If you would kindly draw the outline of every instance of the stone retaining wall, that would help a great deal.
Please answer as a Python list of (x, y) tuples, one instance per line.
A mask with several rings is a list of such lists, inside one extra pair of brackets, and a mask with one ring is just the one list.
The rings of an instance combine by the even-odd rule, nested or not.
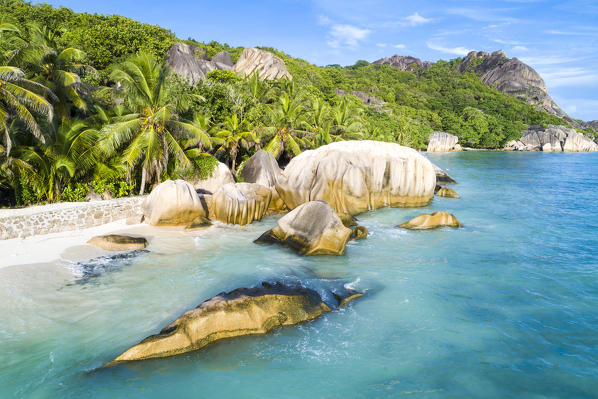
[(70, 203), (54, 204), (21, 209), (0, 210), (0, 239), (22, 238), (36, 235), (88, 228), (112, 222), (142, 213), (140, 207), (145, 197), (132, 197), (111, 200), (80, 203)]

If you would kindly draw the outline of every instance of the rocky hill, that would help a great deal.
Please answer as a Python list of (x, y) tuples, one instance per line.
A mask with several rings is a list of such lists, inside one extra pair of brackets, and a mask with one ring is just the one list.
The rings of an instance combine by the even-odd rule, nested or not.
[(431, 63), (426, 61), (422, 61), (418, 58), (413, 57), (409, 56), (405, 56), (393, 55), (392, 57), (388, 57), (380, 59), (374, 62), (374, 64), (385, 64), (390, 65), (399, 69), (403, 71), (413, 71), (419, 68), (428, 69), (431, 67)]

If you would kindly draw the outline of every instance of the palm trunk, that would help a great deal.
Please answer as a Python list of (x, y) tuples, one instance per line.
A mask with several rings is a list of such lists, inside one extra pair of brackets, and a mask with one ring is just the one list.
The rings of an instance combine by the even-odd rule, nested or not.
[(146, 174), (147, 176), (145, 165), (142, 169), (142, 176), (140, 190), (139, 195), (143, 195), (144, 193), (146, 181)]

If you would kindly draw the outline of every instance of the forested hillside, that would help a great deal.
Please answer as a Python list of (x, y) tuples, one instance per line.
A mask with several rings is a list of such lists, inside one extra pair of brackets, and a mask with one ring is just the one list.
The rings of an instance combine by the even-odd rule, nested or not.
[[(425, 148), (429, 134), (438, 129), (459, 136), (461, 145), (482, 148), (500, 148), (509, 140), (519, 138), (529, 124), (567, 124), (567, 122), (487, 86), (473, 73), (460, 73), (457, 69), (460, 59), (435, 62), (430, 68), (404, 72), (388, 65), (374, 65), (362, 60), (347, 68), (336, 65), (318, 67), (274, 49), (267, 49), (283, 59), (294, 80), (262, 81), (255, 75), (245, 79), (229, 71), (211, 71), (205, 80), (191, 87), (164, 64), (165, 53), (178, 39), (168, 30), (117, 16), (77, 13), (65, 8), (29, 4), (19, 0), (0, 0), (0, 130), (0, 203), (6, 205), (81, 200), (92, 190), (101, 195), (117, 197), (146, 192), (155, 184), (168, 178), (206, 176), (218, 159), (230, 165), (234, 172), (256, 149), (265, 148), (284, 163), (299, 152), (338, 140), (371, 139), (396, 142), (416, 148)], [(226, 49), (235, 61), (243, 50), (215, 42), (205, 43), (189, 38), (184, 42), (202, 47), (209, 57)], [(375, 105), (366, 105), (355, 95), (337, 95), (340, 91), (375, 97)]]

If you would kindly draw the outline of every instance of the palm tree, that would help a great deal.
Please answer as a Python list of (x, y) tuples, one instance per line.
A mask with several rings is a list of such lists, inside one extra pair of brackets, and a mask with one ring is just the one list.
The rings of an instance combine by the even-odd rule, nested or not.
[(141, 175), (140, 194), (144, 194), (146, 183), (159, 182), (171, 155), (184, 167), (190, 167), (190, 162), (178, 140), (198, 134), (198, 129), (191, 124), (180, 121), (175, 105), (170, 100), (171, 94), (168, 82), (168, 69), (152, 55), (144, 51), (115, 67), (110, 78), (122, 85), (122, 94), (129, 113), (116, 118), (114, 122), (102, 128), (100, 146), (105, 154), (113, 155), (122, 150), (122, 160), (127, 165), (130, 172), (139, 164), (141, 165)]
[(334, 108), (332, 113), (333, 119), (333, 126), (332, 128), (335, 141), (350, 139), (358, 139), (363, 136), (359, 133), (359, 129), (361, 126), (361, 120), (358, 114), (359, 113), (358, 109), (350, 104), (346, 97), (342, 97), (338, 105)]
[(312, 101), (311, 112), (308, 113), (308, 118), (303, 122), (307, 130), (313, 135), (312, 146), (317, 147), (330, 143), (331, 141), (330, 131), (331, 127), (329, 113), (329, 107), (326, 102), (316, 96)]
[(53, 107), (44, 96), (53, 96), (50, 90), (39, 84), (25, 78), (25, 74), (21, 69), (10, 66), (0, 66), (0, 130), (3, 132), (5, 152), (8, 157), (11, 151), (12, 143), (9, 133), (9, 127), (12, 119), (16, 119), (23, 123), (27, 130), (39, 140), (45, 142), (34, 113), (40, 114), (51, 120), (53, 116)]
[(231, 160), (231, 171), (236, 177), (236, 161), (238, 154), (240, 148), (249, 149), (251, 145), (255, 143), (259, 140), (254, 131), (246, 129), (244, 123), (240, 123), (236, 114), (233, 115), (226, 118), (223, 124), (223, 128), (218, 132), (214, 138), (215, 143), (220, 144), (220, 147), (217, 149), (216, 154), (226, 152)]
[(291, 98), (287, 92), (284, 92), (276, 106), (269, 109), (271, 118), (271, 125), (268, 133), (273, 136), (264, 149), (269, 152), (277, 159), (285, 152), (291, 156), (298, 155), (301, 151), (301, 146), (305, 146), (307, 142), (300, 136), (306, 133), (297, 129), (302, 123), (303, 113), (303, 107), (297, 102)]

